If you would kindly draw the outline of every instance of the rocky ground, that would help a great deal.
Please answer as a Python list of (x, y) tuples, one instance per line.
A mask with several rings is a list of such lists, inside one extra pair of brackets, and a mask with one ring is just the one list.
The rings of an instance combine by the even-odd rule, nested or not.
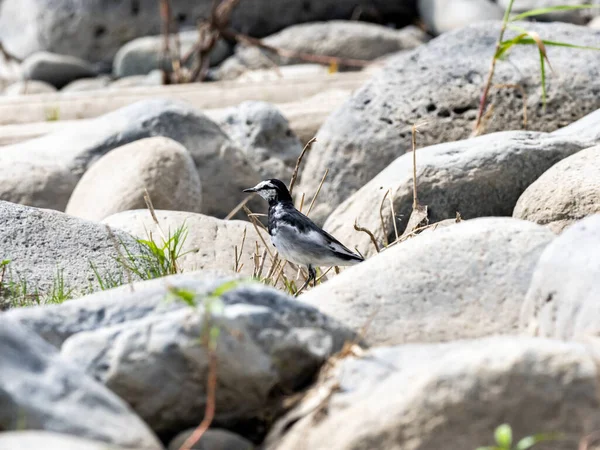
[[(514, 39), (524, 29), (547, 41), (546, 98), (536, 45), (516, 45), (496, 66), (480, 128), (473, 131), (508, 0), (321, 0), (241, 1), (230, 10), (211, 16), (211, 1), (171, 0), (169, 49), (180, 47), (181, 65), (165, 55), (164, 24), (156, 0), (121, 1), (0, 0), (0, 374), (0, 449), (155, 450), (345, 449), (468, 450), (493, 444), (497, 427), (510, 424), (512, 444), (497, 431), (498, 450), (524, 449), (527, 436), (536, 449), (593, 449), (600, 422), (600, 50), (600, 9), (564, 9), (545, 13), (507, 30), (505, 39)], [(265, 203), (241, 192), (266, 178), (295, 179), (293, 195), (298, 208), (367, 260), (341, 272), (322, 268), (318, 285), (299, 292), (305, 271), (280, 260), (263, 227)], [(226, 17), (208, 50), (198, 43), (197, 18)], [(513, 11), (590, 3), (577, 0), (516, 0)], [(562, 41), (585, 49), (551, 44)]]

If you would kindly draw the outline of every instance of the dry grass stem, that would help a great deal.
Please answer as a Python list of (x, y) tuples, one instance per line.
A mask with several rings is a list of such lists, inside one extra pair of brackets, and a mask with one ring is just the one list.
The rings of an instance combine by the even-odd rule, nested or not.
[(302, 194), (299, 207), (298, 209), (301, 213), (304, 205), (305, 197), (305, 193), (302, 193)]
[(382, 211), (385, 200), (389, 193), (389, 189), (384, 195), (381, 202), (379, 209), (379, 212), (382, 230), (383, 236), (383, 246), (387, 248), (389, 241), (388, 243), (387, 231), (384, 218), (383, 213)]
[(318, 195), (319, 195), (320, 191), (327, 176), (330, 169), (326, 169), (326, 170), (319, 185), (317, 190), (311, 202), (308, 210), (306, 215), (308, 216), (312, 210), (313, 208)]
[(371, 231), (366, 228), (359, 226), (358, 222), (356, 220), (354, 224), (354, 229), (357, 231), (366, 233), (370, 238), (378, 254), (380, 252), (380, 248), (374, 235)]
[(396, 221), (396, 216), (394, 208), (393, 197), (392, 193), (391, 192), (391, 187), (389, 191), (391, 193), (390, 194), (388, 198), (390, 205), (393, 226), (395, 234), (396, 241), (399, 237)]
[(247, 229), (245, 228), (244, 228), (241, 245), (238, 253), (238, 248), (236, 244), (235, 249), (235, 263), (234, 272), (239, 273), (243, 265), (243, 263), (241, 267), (240, 264), (247, 233)]
[(253, 196), (254, 194), (248, 196), (235, 207), (224, 219), (225, 220), (230, 220), (248, 203)]
[[(105, 225), (108, 234), (118, 255), (119, 260), (122, 262), (121, 265), (124, 268), (128, 283), (131, 292), (134, 292), (133, 281), (131, 270), (128, 264), (125, 264), (126, 259), (121, 250), (121, 246), (119, 241), (115, 235), (112, 229), (109, 225)], [(4, 269), (2, 274), (4, 276)], [(1, 279), (0, 284), (1, 286)], [(5, 267), (2, 268), (5, 269)]]
[(305, 154), (311, 148), (313, 143), (316, 142), (316, 137), (314, 137), (308, 141), (304, 147), (296, 162), (295, 167), (293, 171), (289, 187), (290, 196), (293, 192), (293, 189), (295, 185), (297, 178), (300, 165)]
[(209, 428), (214, 418), (216, 406), (217, 369), (217, 354), (212, 350), (208, 350), (209, 354), (209, 367), (207, 383), (207, 399), (204, 416), (203, 420), (181, 447), (180, 450), (191, 450)]

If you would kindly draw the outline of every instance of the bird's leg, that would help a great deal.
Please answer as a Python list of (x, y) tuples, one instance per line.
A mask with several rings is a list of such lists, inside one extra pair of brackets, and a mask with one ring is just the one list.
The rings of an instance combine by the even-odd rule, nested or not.
[(311, 266), (313, 265), (308, 265), (308, 271), (309, 275), (307, 279), (303, 285), (297, 290), (297, 295), (310, 285), (311, 280), (314, 280), (314, 285), (316, 285), (316, 270)]
[(316, 287), (317, 280), (316, 275), (317, 277), (316, 269), (311, 265), (308, 266), (309, 276), (308, 281), (313, 280), (313, 287)]

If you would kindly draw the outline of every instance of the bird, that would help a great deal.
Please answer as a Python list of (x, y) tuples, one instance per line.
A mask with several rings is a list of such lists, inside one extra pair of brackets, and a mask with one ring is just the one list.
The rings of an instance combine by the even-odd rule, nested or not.
[(316, 267), (325, 266), (347, 266), (357, 264), (364, 261), (363, 257), (351, 251), (331, 235), (319, 227), (310, 219), (295, 208), (290, 192), (284, 183), (276, 178), (262, 181), (252, 188), (244, 189), (243, 192), (250, 193), (256, 193), (268, 202), (268, 230), (272, 243), (283, 259), (298, 265), (305, 266), (308, 270), (309, 277), (304, 284), (297, 292), (301, 291), (313, 281), (316, 286)]

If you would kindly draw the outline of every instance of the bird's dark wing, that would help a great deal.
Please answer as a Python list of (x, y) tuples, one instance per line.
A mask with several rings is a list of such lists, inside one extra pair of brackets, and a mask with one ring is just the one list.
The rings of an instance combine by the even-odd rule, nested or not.
[(329, 233), (319, 227), (309, 218), (300, 212), (294, 209), (288, 211), (278, 219), (288, 226), (297, 228), (298, 232), (304, 234), (311, 240), (318, 244), (328, 248), (333, 252), (341, 259), (349, 261), (363, 261), (363, 258), (350, 250)]

